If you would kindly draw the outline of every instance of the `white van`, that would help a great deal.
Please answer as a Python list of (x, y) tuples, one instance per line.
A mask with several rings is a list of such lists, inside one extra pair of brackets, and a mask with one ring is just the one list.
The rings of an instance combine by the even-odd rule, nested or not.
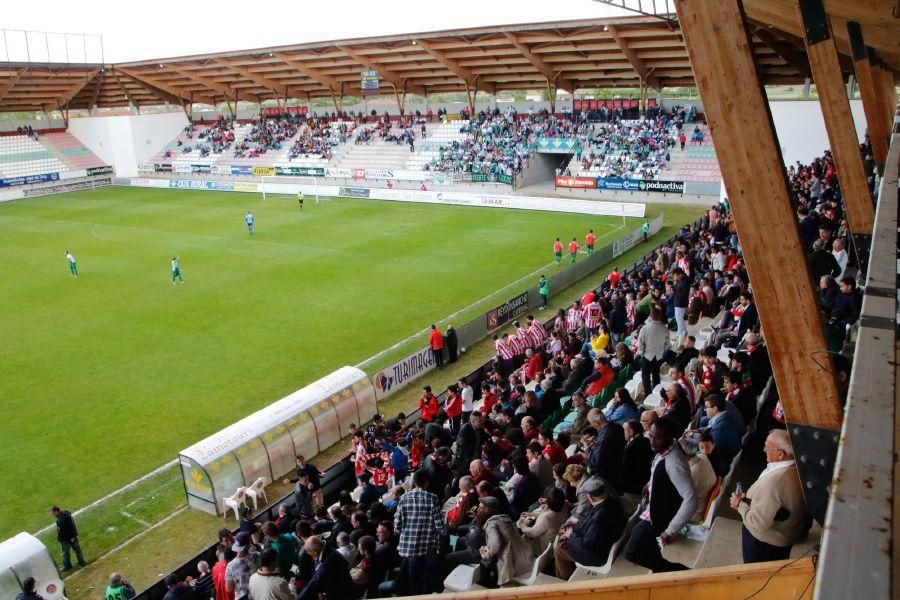
[(37, 583), (36, 592), (46, 600), (66, 600), (62, 583), (54, 561), (46, 547), (35, 537), (27, 533), (22, 533), (0, 543), (0, 599), (13, 600), (22, 590), (22, 582), (29, 577), (34, 577)]

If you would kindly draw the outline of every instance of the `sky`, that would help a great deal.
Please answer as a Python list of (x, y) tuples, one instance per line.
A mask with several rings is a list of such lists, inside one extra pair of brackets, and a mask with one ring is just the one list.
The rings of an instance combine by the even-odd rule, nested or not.
[[(0, 61), (14, 61), (101, 62), (101, 36), (103, 60), (108, 63), (151, 59), (347, 38), (422, 32), (458, 28), (617, 16), (622, 11), (591, 0), (454, 0), (447, 2), (428, 0), (397, 0), (366, 2), (360, 0), (300, 1), (277, 3), (228, 0), (180, 3), (124, 2), (120, 0), (43, 0), (39, 8), (27, 2), (7, 2), (3, 10)], [(27, 35), (16, 30), (40, 32)]]

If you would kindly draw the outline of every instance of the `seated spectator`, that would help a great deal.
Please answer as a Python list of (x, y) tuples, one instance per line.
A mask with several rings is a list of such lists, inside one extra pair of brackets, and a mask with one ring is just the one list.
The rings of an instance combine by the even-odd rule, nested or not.
[(527, 460), (523, 455), (519, 455), (511, 461), (515, 474), (518, 476), (514, 484), (507, 489), (507, 493), (512, 511), (512, 515), (517, 519), (521, 513), (526, 511), (539, 499), (541, 492), (541, 486), (536, 476), (530, 471)]
[(471, 519), (470, 512), (477, 507), (478, 501), (478, 496), (473, 478), (470, 476), (464, 476), (459, 479), (459, 491), (453, 505), (447, 513), (446, 517), (447, 521), (447, 530), (452, 533), (462, 526), (469, 523)]
[(613, 490), (617, 492), (622, 489), (623, 474), (622, 469), (625, 444), (624, 432), (621, 425), (607, 420), (603, 413), (598, 411), (596, 415), (598, 433), (588, 453), (584, 463), (591, 475), (598, 475), (611, 485)]
[(566, 447), (558, 440), (553, 440), (553, 435), (551, 429), (541, 429), (537, 437), (537, 443), (541, 446), (543, 455), (547, 458), (552, 465), (560, 463), (567, 462)]
[(640, 411), (626, 388), (620, 386), (615, 392), (612, 400), (609, 406), (604, 410), (604, 414), (609, 421), (622, 425), (629, 420), (638, 418), (640, 415)]
[(513, 521), (509, 515), (499, 513), (499, 505), (487, 498), (483, 498), (480, 502), (485, 506), (485, 512), (489, 515), (484, 523), (485, 546), (480, 551), (481, 558), (490, 565), (488, 572), (496, 568), (497, 577), (496, 582), (482, 580), (481, 584), (488, 588), (507, 584), (513, 577), (529, 573), (535, 560), (530, 544), (520, 536)]
[(767, 466), (755, 483), (743, 494), (732, 493), (730, 504), (740, 515), (743, 522), (742, 537), (743, 558), (745, 563), (761, 562), (788, 559), (794, 543), (808, 531), (809, 523), (802, 487), (794, 459), (794, 455), (789, 435), (786, 430), (774, 430), (767, 436), (764, 447), (767, 462)]
[(350, 543), (350, 536), (345, 532), (340, 532), (335, 540), (336, 546), (336, 550), (345, 560), (351, 567), (356, 565), (359, 557), (357, 548)]
[(679, 436), (686, 430), (691, 421), (692, 409), (685, 389), (677, 382), (668, 383), (665, 391), (667, 400), (666, 404), (660, 407), (660, 420), (668, 420), (673, 424), (675, 433)]
[[(358, 540), (365, 535), (370, 535), (374, 532), (371, 526), (367, 515), (361, 510), (356, 510), (351, 516), (350, 522), (353, 528), (348, 535), (349, 544), (354, 548), (358, 544)], [(379, 505), (377, 499), (373, 505)]]
[(640, 423), (644, 431), (643, 435), (649, 439), (649, 430), (653, 423), (657, 421), (659, 417), (659, 413), (654, 410), (647, 410), (642, 412), (640, 418)]
[(571, 396), (572, 406), (572, 412), (566, 417), (561, 426), (561, 430), (569, 430), (578, 433), (587, 425), (587, 414), (591, 407), (587, 403), (584, 394), (580, 392), (577, 392)]
[(248, 585), (249, 597), (255, 600), (294, 600), (294, 595), (291, 591), (287, 581), (280, 572), (278, 566), (278, 553), (271, 548), (263, 551), (260, 555), (260, 566), (256, 572), (250, 576)]
[(640, 422), (633, 418), (623, 425), (626, 444), (623, 454), (623, 494), (639, 495), (643, 493), (644, 487), (649, 480), (650, 468), (653, 456), (649, 440), (644, 435), (644, 431)]
[(721, 396), (713, 394), (706, 397), (704, 401), (706, 413), (709, 420), (706, 430), (710, 433), (723, 461), (729, 465), (733, 459), (741, 450), (742, 445), (740, 429), (732, 416), (726, 410), (725, 399)]
[(631, 562), (650, 569), (655, 573), (688, 569), (685, 565), (664, 560), (657, 538), (665, 545), (673, 542), (696, 509), (697, 501), (687, 459), (675, 439), (676, 426), (669, 420), (661, 419), (651, 426), (650, 435), (651, 447), (656, 454), (651, 467), (648, 503), (631, 533), (625, 548), (625, 557)]
[(553, 479), (553, 465), (543, 452), (540, 443), (536, 442), (532, 442), (526, 448), (526, 457), (528, 461), (529, 470), (535, 475), (542, 489), (552, 485)]
[(382, 495), (377, 487), (371, 483), (371, 475), (367, 472), (366, 472), (359, 475), (358, 480), (361, 491), (359, 498), (359, 503), (367, 505), (379, 501)]
[(377, 547), (375, 538), (371, 536), (363, 536), (360, 540), (358, 546), (358, 553), (362, 560), (350, 572), (358, 598), (365, 592), (367, 598), (378, 598), (378, 588), (380, 583), (384, 581), (387, 570), (386, 565), (379, 557), (376, 549)]
[(328, 598), (342, 598), (353, 599), (357, 597), (349, 571), (349, 566), (339, 553), (325, 551), (324, 545), (318, 536), (312, 536), (304, 543), (304, 550), (314, 561), (315, 569), (311, 580), (305, 584), (298, 594), (295, 600), (316, 600), (322, 593)]
[(560, 528), (569, 516), (569, 510), (567, 506), (564, 492), (556, 487), (547, 487), (539, 501), (540, 506), (536, 511), (523, 513), (519, 518), (518, 526), (523, 536), (531, 545), (535, 556), (541, 555), (557, 534)]
[(554, 554), (557, 577), (566, 580), (571, 576), (575, 568), (575, 562), (591, 566), (600, 566), (607, 562), (612, 547), (625, 531), (627, 518), (618, 499), (612, 497), (604, 484), (597, 481), (587, 491), (590, 507), (574, 524), (564, 526), (554, 549)]
[(744, 424), (750, 424), (755, 420), (757, 411), (757, 400), (752, 390), (752, 386), (745, 385), (739, 372), (735, 371), (729, 371), (724, 375), (722, 389), (725, 394), (726, 406), (726, 412), (729, 403), (734, 406), (741, 415), (741, 419)]
[(693, 522), (701, 522), (705, 521), (707, 503), (710, 495), (717, 482), (717, 477), (706, 455), (701, 452), (690, 440), (684, 439), (679, 441), (682, 450), (688, 458), (697, 501), (697, 507), (690, 519)]

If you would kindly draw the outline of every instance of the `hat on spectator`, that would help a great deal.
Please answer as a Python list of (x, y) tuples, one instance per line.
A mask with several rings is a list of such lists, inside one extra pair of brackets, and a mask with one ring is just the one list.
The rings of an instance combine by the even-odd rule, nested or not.
[(498, 499), (492, 496), (485, 496), (487, 497), (480, 498), (479, 502), (489, 508), (499, 511), (500, 509), (500, 504)]
[(232, 551), (237, 552), (241, 552), (245, 550), (248, 546), (250, 542), (250, 534), (246, 532), (239, 532), (235, 538), (235, 542), (232, 547)]

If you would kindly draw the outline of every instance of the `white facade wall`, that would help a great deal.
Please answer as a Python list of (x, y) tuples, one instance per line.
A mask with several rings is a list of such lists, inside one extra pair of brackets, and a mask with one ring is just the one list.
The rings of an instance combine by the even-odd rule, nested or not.
[(92, 151), (106, 162), (114, 167), (117, 174), (125, 177), (137, 175), (137, 165), (153, 156), (164, 146), (177, 136), (178, 132), (187, 125), (187, 119), (183, 112), (174, 112), (161, 114), (94, 117), (71, 119), (69, 131)]

